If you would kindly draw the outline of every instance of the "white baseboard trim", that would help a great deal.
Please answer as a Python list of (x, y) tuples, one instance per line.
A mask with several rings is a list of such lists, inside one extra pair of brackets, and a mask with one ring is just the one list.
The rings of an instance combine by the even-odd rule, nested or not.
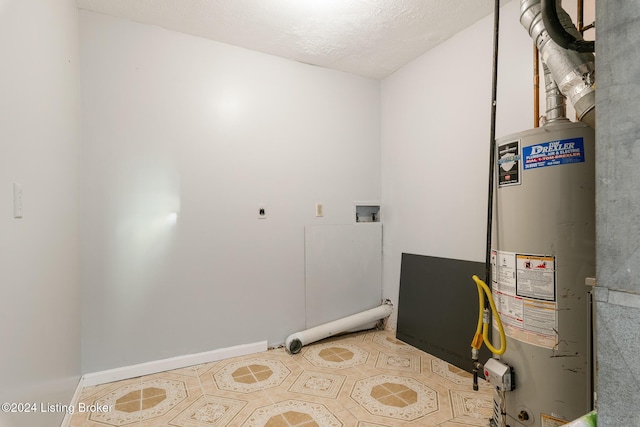
[(252, 343), (219, 349), (211, 351), (181, 356), (112, 369), (83, 375), (81, 381), (82, 387), (97, 385), (152, 374), (225, 359), (240, 356), (266, 351), (268, 347), (267, 341)]
[(85, 386), (84, 381), (82, 376), (79, 381), (73, 396), (69, 407), (74, 409), (74, 411), (66, 411), (62, 422), (60, 427), (68, 427), (70, 424), (71, 418), (77, 407), (83, 387)]

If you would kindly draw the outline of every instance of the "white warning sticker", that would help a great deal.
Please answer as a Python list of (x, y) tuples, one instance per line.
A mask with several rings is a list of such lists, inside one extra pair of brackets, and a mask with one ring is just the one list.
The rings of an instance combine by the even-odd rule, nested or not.
[(516, 293), (520, 296), (546, 300), (555, 301), (555, 265), (554, 258), (549, 256), (535, 256), (518, 254), (516, 257), (517, 269), (516, 276), (517, 288)]
[(567, 421), (545, 414), (541, 414), (541, 427), (558, 427), (563, 426), (567, 424)]
[(524, 311), (523, 298), (507, 293), (496, 290), (493, 293), (494, 300), (497, 309), (500, 314), (503, 324), (511, 325), (519, 328), (523, 328), (524, 322), (523, 315), (524, 317)]
[(492, 291), (497, 310), (504, 326), (506, 335), (514, 339), (538, 346), (552, 349), (557, 346), (557, 310), (555, 280), (555, 257), (535, 255), (493, 250), (492, 255)]
[(524, 326), (526, 330), (547, 335), (555, 335), (556, 317), (556, 304), (552, 302), (538, 301), (530, 299), (527, 299), (524, 305), (523, 320), (524, 318)]
[(512, 294), (516, 294), (516, 270), (515, 253), (499, 251), (496, 256), (496, 277), (500, 291)]

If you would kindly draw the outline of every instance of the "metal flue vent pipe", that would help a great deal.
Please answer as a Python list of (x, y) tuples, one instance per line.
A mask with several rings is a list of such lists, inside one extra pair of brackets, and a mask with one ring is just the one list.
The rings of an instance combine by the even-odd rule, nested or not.
[(552, 77), (549, 69), (547, 65), (543, 64), (546, 99), (546, 110), (545, 123), (554, 123), (560, 121), (569, 121), (566, 117), (566, 98), (562, 95), (555, 81)]
[[(585, 53), (564, 49), (552, 40), (545, 27), (542, 17), (540, 0), (521, 0), (521, 11), (520, 22), (529, 33), (539, 49), (543, 62), (549, 69), (551, 74), (562, 94), (568, 98), (574, 107), (579, 119), (595, 129), (595, 76), (594, 55), (590, 53)], [(562, 8), (558, 6), (557, 10), (559, 18), (566, 30), (578, 39), (583, 38), (573, 25), (570, 18)]]

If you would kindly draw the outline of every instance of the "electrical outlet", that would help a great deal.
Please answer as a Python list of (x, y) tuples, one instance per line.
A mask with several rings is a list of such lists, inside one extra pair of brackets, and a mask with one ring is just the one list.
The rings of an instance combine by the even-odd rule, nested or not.
[(265, 204), (258, 204), (258, 219), (266, 219), (267, 217), (267, 209)]
[(318, 217), (322, 217), (324, 216), (324, 212), (323, 205), (322, 203), (316, 203), (315, 208), (315, 216)]

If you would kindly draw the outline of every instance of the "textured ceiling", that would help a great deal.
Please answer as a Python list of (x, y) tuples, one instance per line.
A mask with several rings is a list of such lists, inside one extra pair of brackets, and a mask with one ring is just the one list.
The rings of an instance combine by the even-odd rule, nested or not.
[(413, 59), (492, 12), (494, 0), (77, 0), (80, 8), (119, 17), (262, 52), (302, 62), (378, 79), (386, 77)]

